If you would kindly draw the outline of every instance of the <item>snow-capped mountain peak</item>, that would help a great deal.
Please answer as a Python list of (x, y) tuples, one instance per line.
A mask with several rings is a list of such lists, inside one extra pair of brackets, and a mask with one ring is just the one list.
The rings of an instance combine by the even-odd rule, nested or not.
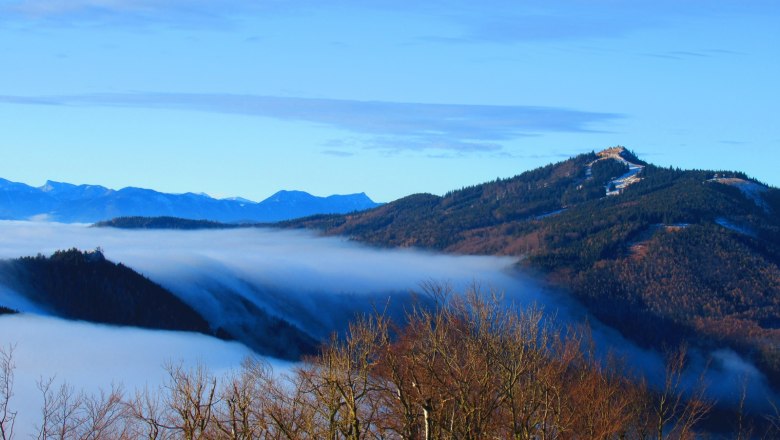
[(220, 200), (232, 201), (241, 203), (246, 204), (256, 204), (257, 202), (241, 197), (235, 196), (237, 197), (231, 197), (223, 198)]

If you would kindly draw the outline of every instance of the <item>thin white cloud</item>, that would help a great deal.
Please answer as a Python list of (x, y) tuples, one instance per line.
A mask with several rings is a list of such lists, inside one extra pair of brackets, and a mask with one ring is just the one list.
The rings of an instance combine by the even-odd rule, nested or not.
[(500, 153), (503, 149), (501, 144), (494, 142), (479, 142), (449, 138), (439, 135), (419, 135), (411, 137), (378, 137), (373, 139), (365, 144), (365, 148), (380, 150), (390, 153), (397, 153), (403, 151), (413, 151), (436, 150), (460, 153), (461, 155), (475, 153)]
[(51, 96), (0, 96), (0, 103), (32, 105), (146, 108), (151, 109), (169, 109), (254, 116), (289, 121), (314, 123), (373, 137), (365, 146), (389, 151), (410, 150), (447, 150), (461, 152), (496, 152), (502, 149), (500, 142), (551, 132), (572, 132), (579, 133), (598, 132), (600, 128), (624, 116), (619, 114), (554, 107), (519, 105), (468, 105), (323, 99), (254, 95), (186, 93), (118, 93)]
[(321, 153), (327, 155), (338, 157), (350, 157), (355, 155), (355, 153), (347, 151), (339, 150), (327, 149), (329, 150), (322, 150)]

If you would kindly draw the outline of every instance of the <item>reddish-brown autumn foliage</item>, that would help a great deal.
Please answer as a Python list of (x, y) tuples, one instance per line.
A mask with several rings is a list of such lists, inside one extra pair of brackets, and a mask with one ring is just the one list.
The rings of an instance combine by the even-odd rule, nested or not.
[[(712, 406), (699, 389), (683, 393), (680, 377), (685, 363), (684, 351), (671, 358), (663, 388), (652, 391), (644, 384), (627, 378), (619, 361), (595, 359), (586, 331), (555, 328), (545, 322), (540, 309), (517, 311), (495, 296), (472, 291), (460, 296), (441, 286), (431, 286), (435, 307), (412, 307), (403, 326), (397, 326), (380, 314), (356, 321), (344, 338), (333, 338), (318, 355), (305, 361), (285, 375), (275, 374), (262, 360), (248, 360), (237, 373), (219, 379), (202, 368), (191, 370), (168, 366), (169, 380), (163, 388), (126, 396), (118, 389), (96, 400), (67, 388), (55, 389), (48, 383), (41, 389), (49, 395), (45, 438), (131, 439), (612, 439), (695, 438), (697, 424)], [(0, 392), (0, 414), (10, 403)], [(69, 430), (62, 436), (51, 434), (64, 426)]]

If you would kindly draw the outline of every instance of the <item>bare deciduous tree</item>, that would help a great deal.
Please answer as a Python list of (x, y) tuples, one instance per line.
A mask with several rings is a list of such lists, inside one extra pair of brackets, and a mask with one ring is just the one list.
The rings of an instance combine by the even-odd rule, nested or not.
[(381, 427), (376, 423), (381, 410), (379, 394), (383, 388), (381, 383), (374, 374), (383, 347), (387, 342), (387, 333), (385, 320), (381, 315), (370, 318), (365, 318), (349, 326), (347, 337), (343, 341), (334, 336), (330, 343), (314, 361), (298, 370), (298, 375), (305, 392), (313, 397), (310, 406), (321, 429), (312, 434), (316, 437), (332, 439), (341, 438), (356, 440), (380, 436)]
[(240, 372), (231, 374), (225, 378), (219, 394), (219, 398), (214, 411), (214, 419), (220, 438), (235, 440), (245, 440), (267, 438), (271, 432), (268, 421), (263, 410), (263, 400), (275, 397), (276, 393), (267, 393), (266, 384), (272, 381), (272, 371), (267, 362), (256, 358), (249, 358), (244, 361)]
[(171, 418), (161, 401), (162, 397), (162, 390), (152, 391), (147, 387), (142, 390), (137, 390), (133, 399), (127, 404), (129, 416), (132, 421), (129, 426), (131, 437), (139, 439), (144, 438), (151, 440), (167, 440), (173, 438), (172, 429), (168, 428), (165, 424)]
[(765, 438), (780, 438), (780, 405), (772, 399), (768, 398), (768, 403), (771, 408), (771, 412), (765, 416), (765, 418), (769, 424)]
[(100, 389), (97, 394), (86, 397), (83, 401), (84, 422), (81, 431), (77, 437), (81, 440), (96, 440), (111, 439), (122, 440), (132, 438), (130, 426), (131, 420), (128, 406), (124, 401), (124, 393), (121, 386), (112, 385), (109, 391)]
[[(437, 440), (499, 438), (519, 440), (551, 440), (577, 438), (610, 439), (693, 438), (694, 428), (713, 405), (705, 396), (703, 386), (687, 390), (681, 381), (686, 361), (684, 349), (670, 357), (664, 388), (653, 392), (643, 381), (629, 380), (619, 359), (598, 357), (588, 328), (554, 328), (536, 307), (518, 311), (495, 292), (483, 292), (476, 286), (460, 296), (446, 285), (427, 285), (427, 299), (408, 310), (402, 324), (393, 324), (381, 314), (357, 320), (342, 338), (334, 336), (318, 355), (305, 360), (285, 375), (275, 375), (268, 364), (258, 359), (247, 359), (240, 370), (218, 379), (203, 366), (188, 369), (180, 365), (166, 365), (167, 382), (158, 389), (138, 392), (126, 402), (120, 386), (88, 397), (65, 384), (57, 387), (52, 379), (37, 382), (44, 399), (39, 439), (78, 440), (126, 439), (171, 440), (185, 439), (268, 440), (326, 439), (330, 440), (403, 439)], [(14, 413), (7, 409), (12, 392), (13, 374), (12, 350), (0, 350), (4, 387), (3, 426), (6, 440), (12, 435)]]
[(9, 345), (6, 347), (0, 347), (0, 439), (5, 440), (9, 440), (13, 438), (16, 418), (17, 413), (11, 409), (10, 403), (14, 393), (14, 379), (15, 365), (13, 357), (15, 345)]
[(653, 409), (655, 416), (655, 428), (658, 440), (668, 437), (682, 439), (693, 438), (693, 429), (712, 408), (715, 403), (706, 396), (706, 386), (703, 372), (695, 386), (691, 388), (686, 397), (686, 387), (682, 384), (683, 375), (687, 362), (687, 347), (683, 346), (669, 356), (667, 360), (665, 380), (663, 388), (657, 392)]
[(66, 383), (62, 383), (59, 387), (55, 387), (55, 379), (53, 377), (46, 379), (41, 378), (37, 382), (37, 386), (43, 398), (43, 404), (41, 416), (41, 424), (38, 428), (37, 440), (68, 440), (78, 438), (79, 430), (86, 421), (82, 407), (85, 398), (83, 392), (77, 392), (74, 387)]
[(170, 364), (165, 367), (169, 375), (165, 390), (164, 402), (169, 408), (169, 419), (166, 423), (166, 427), (177, 432), (186, 440), (195, 440), (209, 438), (214, 416), (214, 406), (216, 401), (217, 379), (201, 364), (191, 370), (186, 370), (183, 366)]

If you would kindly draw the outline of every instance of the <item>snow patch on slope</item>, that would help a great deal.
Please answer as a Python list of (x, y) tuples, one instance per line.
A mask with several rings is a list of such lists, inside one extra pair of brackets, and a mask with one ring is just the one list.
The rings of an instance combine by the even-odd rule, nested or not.
[(598, 153), (599, 158), (587, 165), (586, 174), (587, 178), (591, 178), (593, 164), (599, 161), (604, 160), (613, 159), (623, 163), (628, 166), (629, 170), (623, 175), (610, 181), (605, 187), (606, 195), (611, 196), (618, 195), (627, 187), (641, 180), (638, 175), (643, 169), (645, 165), (636, 164), (625, 159), (622, 155), (626, 150), (624, 147), (613, 147), (604, 150)]
[(237, 202), (245, 204), (257, 204), (257, 202), (241, 197), (226, 197), (228, 198), (223, 198), (220, 200), (224, 200)]
[(709, 180), (711, 181), (738, 188), (745, 196), (766, 212), (769, 213), (770, 209), (763, 197), (762, 194), (769, 189), (765, 186), (754, 182), (739, 178), (735, 178), (715, 177), (715, 178)]
[(715, 218), (715, 222), (719, 225), (723, 227), (741, 234), (750, 236), (755, 238), (757, 236), (756, 232), (752, 229), (748, 227), (738, 225), (734, 223), (723, 217)]

